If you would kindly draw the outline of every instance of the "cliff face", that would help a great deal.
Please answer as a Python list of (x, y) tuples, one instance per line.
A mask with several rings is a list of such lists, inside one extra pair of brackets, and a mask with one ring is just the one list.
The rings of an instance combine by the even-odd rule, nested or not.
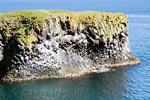
[(37, 11), (20, 11), (3, 14), (0, 14), (0, 75), (1, 79), (6, 81), (27, 80), (43, 78), (54, 77), (73, 77), (82, 75), (90, 72), (93, 70), (98, 70), (102, 68), (111, 68), (129, 65), (139, 64), (140, 62), (130, 51), (128, 36), (128, 25), (127, 16), (120, 13), (112, 14), (113, 13), (91, 12), (80, 12), (58, 11), (53, 11), (39, 10)]

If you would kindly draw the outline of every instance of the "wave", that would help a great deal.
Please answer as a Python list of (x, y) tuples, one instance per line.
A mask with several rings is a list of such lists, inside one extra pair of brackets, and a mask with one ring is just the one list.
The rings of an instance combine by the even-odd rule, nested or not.
[(146, 26), (150, 26), (150, 24), (138, 23), (129, 23), (129, 25), (139, 25)]
[(135, 17), (140, 18), (138, 17), (146, 18), (150, 18), (150, 15), (126, 15), (129, 17)]
[(93, 70), (92, 73), (102, 73), (106, 72), (115, 71), (115, 69), (112, 69), (103, 67), (98, 70)]

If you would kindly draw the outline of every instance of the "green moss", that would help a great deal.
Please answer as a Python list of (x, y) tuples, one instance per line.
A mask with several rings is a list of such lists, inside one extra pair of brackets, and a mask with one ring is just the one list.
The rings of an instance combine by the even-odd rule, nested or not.
[(40, 20), (41, 21), (47, 17), (51, 14), (62, 14), (62, 13), (66, 14), (71, 12), (64, 10), (49, 10), (51, 11), (47, 10), (25, 10), (23, 11), (16, 11), (8, 13), (0, 13), (0, 17), (2, 17), (6, 18), (7, 16), (7, 18), (12, 17), (17, 17), (24, 16), (25, 18), (29, 18), (34, 17), (37, 19), (35, 20)]
[(124, 14), (120, 13), (114, 13), (116, 14), (112, 13), (101, 12), (91, 11), (76, 12), (72, 12), (65, 10), (26, 10), (22, 11), (16, 11), (8, 13), (0, 13), (0, 17), (15, 17), (24, 16), (25, 18), (36, 17), (37, 17), (37, 20), (42, 20), (50, 15), (55, 14), (55, 15), (59, 15), (61, 16), (70, 14), (81, 15), (95, 15), (110, 16), (110, 17), (117, 16), (125, 16)]
[(28, 29), (26, 28), (19, 28), (21, 29), (17, 30), (17, 33), (20, 33), (25, 34), (26, 30)]
[[(103, 35), (107, 38), (111, 38), (114, 33), (115, 33), (119, 34), (124, 28), (125, 27), (120, 24), (126, 24), (128, 23), (127, 16), (121, 13), (109, 13), (92, 11), (76, 12), (72, 12), (64, 10), (26, 10), (24, 11), (16, 11), (8, 13), (0, 13), (0, 33), (4, 35), (7, 41), (7, 38), (8, 40), (10, 36), (16, 36), (18, 43), (19, 41), (22, 45), (31, 47), (33, 41), (36, 41), (36, 39), (33, 34), (36, 30), (36, 33), (40, 34), (43, 30), (46, 25), (45, 20), (45, 19), (49, 20), (50, 23), (53, 23), (52, 18), (55, 18), (56, 20), (57, 33), (59, 33), (60, 27), (59, 29), (60, 19), (65, 23), (67, 20), (70, 25), (70, 27), (73, 27), (74, 31), (81, 31), (85, 29), (87, 27), (91, 27), (91, 31), (95, 32), (95, 34), (102, 35)], [(21, 34), (19, 36), (15, 35), (17, 34)]]

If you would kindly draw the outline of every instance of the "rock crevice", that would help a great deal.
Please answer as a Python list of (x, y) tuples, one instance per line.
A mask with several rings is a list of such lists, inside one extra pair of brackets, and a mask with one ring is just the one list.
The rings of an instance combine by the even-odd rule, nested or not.
[[(93, 71), (94, 70), (98, 70), (102, 68), (115, 68), (123, 66), (138, 64), (140, 63), (140, 60), (133, 55), (130, 50), (128, 35), (128, 25), (127, 16), (120, 14), (105, 13), (95, 12), (68, 12), (63, 13), (63, 11), (43, 11), (26, 11), (14, 12), (6, 14), (0, 14), (1, 19), (0, 28), (0, 65), (1, 80), (10, 81), (29, 80), (36, 79), (54, 77), (74, 77), (82, 75)], [(43, 16), (37, 14), (41, 13), (48, 14)], [(22, 12), (29, 15), (22, 15)]]

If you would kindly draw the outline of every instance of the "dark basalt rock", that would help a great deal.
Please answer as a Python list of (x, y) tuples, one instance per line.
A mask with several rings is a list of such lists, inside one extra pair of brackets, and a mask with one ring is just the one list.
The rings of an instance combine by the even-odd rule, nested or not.
[[(1, 80), (9, 81), (30, 80), (35, 79), (55, 77), (74, 77), (79, 76), (97, 69), (104, 68), (113, 68), (130, 65), (138, 64), (141, 62), (131, 53), (130, 49), (128, 37), (128, 28), (126, 16), (122, 14), (120, 15), (106, 14), (102, 14), (98, 15), (94, 13), (93, 15), (73, 15), (71, 14), (66, 14), (65, 16), (55, 15), (52, 14), (51, 17), (44, 18), (44, 21), (41, 23), (45, 26), (40, 26), (39, 24), (35, 24), (38, 18), (34, 17), (25, 18), (25, 16), (20, 18), (16, 17), (12, 22), (8, 23), (8, 19), (12, 19), (10, 17), (6, 20), (5, 16), (4, 19), (7, 21), (3, 21), (0, 30), (0, 76)], [(16, 22), (16, 18), (20, 25), (15, 27)], [(7, 29), (8, 26), (10, 28), (9, 32)], [(19, 27), (24, 28), (19, 30)], [(110, 25), (108, 24), (110, 19)], [(75, 20), (74, 16), (77, 17)]]

